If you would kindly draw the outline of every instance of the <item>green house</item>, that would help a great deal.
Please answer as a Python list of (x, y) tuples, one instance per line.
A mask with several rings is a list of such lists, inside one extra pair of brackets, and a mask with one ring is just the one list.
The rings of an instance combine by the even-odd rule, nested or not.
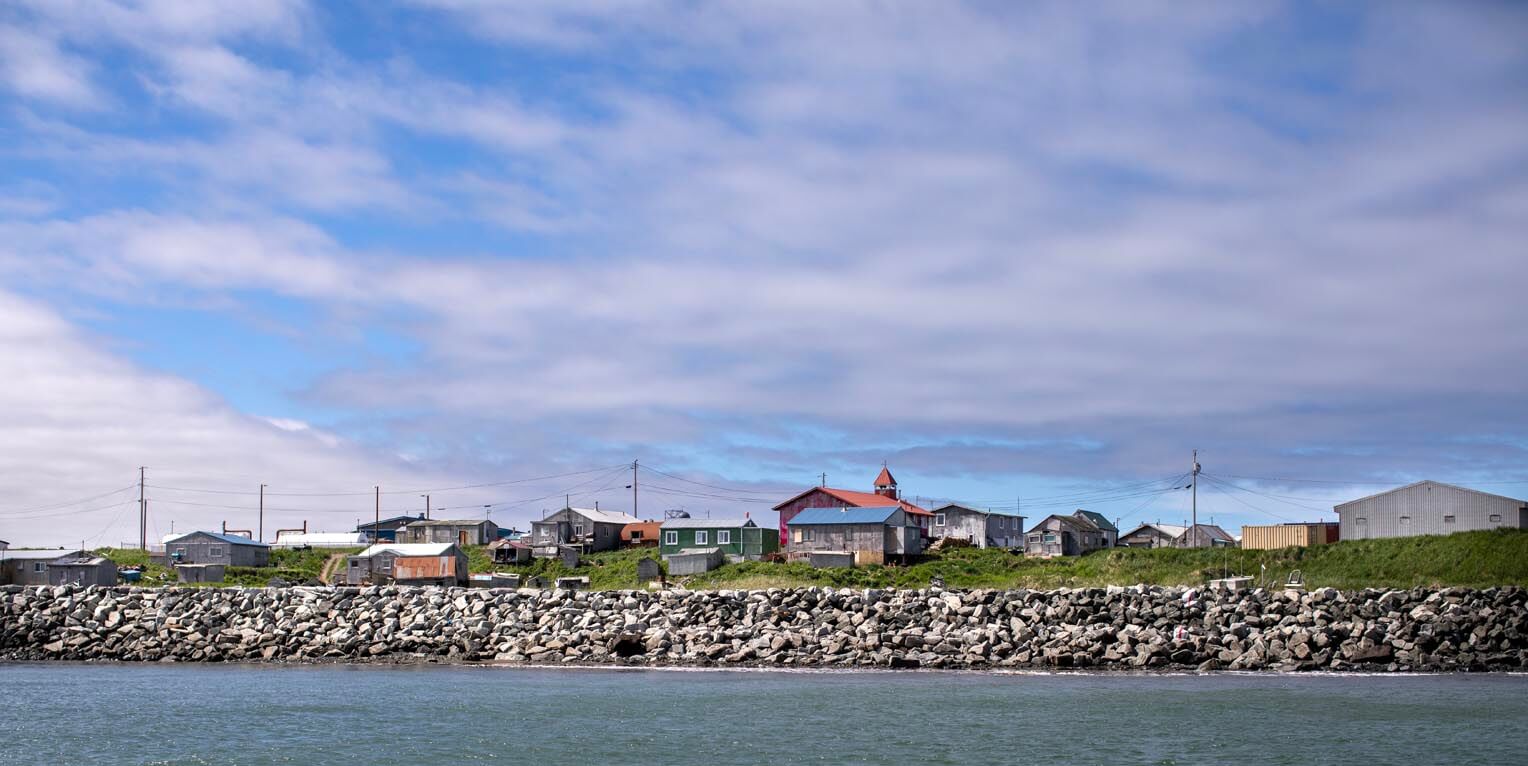
[(677, 518), (665, 520), (660, 527), (659, 555), (671, 555), (687, 549), (719, 548), (727, 556), (753, 560), (779, 550), (779, 530), (761, 528), (749, 519), (723, 519)]

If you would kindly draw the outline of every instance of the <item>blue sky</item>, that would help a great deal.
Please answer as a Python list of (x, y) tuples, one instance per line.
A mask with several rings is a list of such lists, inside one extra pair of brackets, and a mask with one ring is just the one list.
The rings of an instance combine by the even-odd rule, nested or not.
[(624, 462), (652, 464), (650, 510), (762, 511), (827, 473), (831, 484), (863, 490), (885, 460), (911, 495), (1054, 512), (1082, 506), (1128, 521), (1182, 520), (1189, 493), (1175, 489), (1193, 448), (1221, 483), (1201, 485), (1200, 510), (1227, 526), (1329, 516), (1331, 503), (1424, 476), (1517, 496), (1528, 493), (1528, 333), (1520, 332), (1528, 273), (1528, 13), (1515, 3), (1239, 4), (496, 2), (425, 0), (388, 5), (266, 0), (225, 3), (23, 0), (0, 9), (0, 349), (13, 364), (0, 396), (10, 444), (0, 448), (0, 538), (43, 543), (136, 536), (130, 493), (83, 499), (127, 486), (149, 465), (154, 529), (246, 520), (260, 482), (295, 493), (271, 521), (337, 528), (370, 511), (373, 485), (400, 511), (433, 489), (436, 503), (523, 523), (564, 493), (625, 508)]

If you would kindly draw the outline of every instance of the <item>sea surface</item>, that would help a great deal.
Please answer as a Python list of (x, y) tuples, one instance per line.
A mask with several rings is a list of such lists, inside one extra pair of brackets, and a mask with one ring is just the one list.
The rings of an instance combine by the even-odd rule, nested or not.
[(949, 672), (814, 672), (544, 669), (449, 666), (341, 666), (0, 664), (0, 764), (419, 764), (494, 762), (544, 765), (621, 763), (696, 764), (821, 763), (911, 764), (1528, 764), (1528, 675), (1387, 676), (1275, 675), (996, 674)]

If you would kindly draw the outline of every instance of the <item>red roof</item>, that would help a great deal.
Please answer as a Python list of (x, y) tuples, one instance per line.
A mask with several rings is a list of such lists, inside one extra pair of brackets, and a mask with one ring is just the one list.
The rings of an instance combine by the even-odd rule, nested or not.
[(815, 491), (820, 491), (833, 497), (852, 507), (880, 507), (896, 503), (907, 513), (918, 516), (933, 516), (931, 512), (909, 502), (886, 497), (878, 494), (833, 488), (823, 487), (814, 487), (776, 506), (775, 511)]
[(883, 487), (889, 487), (896, 486), (896, 481), (890, 473), (888, 468), (884, 466), (882, 470), (874, 482), (874, 486), (878, 488)]

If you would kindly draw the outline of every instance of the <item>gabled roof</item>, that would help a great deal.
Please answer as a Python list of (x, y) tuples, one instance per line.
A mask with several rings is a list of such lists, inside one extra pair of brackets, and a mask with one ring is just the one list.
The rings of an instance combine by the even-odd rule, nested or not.
[(596, 523), (619, 524), (641, 523), (641, 519), (626, 513), (599, 509), (565, 508)]
[(0, 559), (7, 560), (52, 560), (69, 556), (85, 554), (79, 550), (57, 549), (34, 550), (26, 549), (8, 549), (0, 553)]
[(359, 532), (369, 530), (375, 527), (383, 529), (391, 528), (394, 526), (403, 526), (410, 522), (421, 520), (421, 516), (407, 515), (401, 515), (389, 518), (385, 518), (371, 522), (362, 523), (358, 525), (355, 531)]
[(913, 515), (930, 516), (930, 512), (914, 504), (902, 500), (889, 498), (879, 494), (825, 487), (813, 487), (773, 507), (777, 510), (812, 493), (820, 491), (852, 507), (879, 507), (895, 502), (905, 511)]
[(1154, 529), (1160, 534), (1171, 538), (1175, 538), (1187, 531), (1187, 526), (1176, 525), (1145, 523), (1131, 530), (1129, 533), (1120, 535), (1121, 539), (1131, 536), (1145, 529)]
[(1095, 512), (1079, 509), (1075, 513), (1081, 515), (1089, 520), (1096, 527), (1101, 530), (1118, 532), (1117, 527), (1101, 514)]
[(370, 546), (356, 556), (368, 558), (383, 552), (391, 552), (401, 556), (437, 556), (444, 555), (456, 548), (455, 543), (418, 543), (410, 544), (385, 543)]
[(981, 515), (1010, 517), (1013, 518), (1025, 518), (1023, 515), (1013, 511), (993, 509), (978, 509), (956, 503), (949, 503), (934, 509), (931, 513), (941, 513), (948, 512), (952, 510), (958, 510)]
[(206, 535), (231, 545), (240, 545), (262, 547), (269, 547), (267, 544), (255, 541), (249, 538), (241, 536), (199, 530), (181, 535), (165, 540), (167, 544), (179, 541), (194, 535)]
[(873, 485), (878, 488), (883, 487), (893, 487), (898, 484), (890, 472), (888, 467), (883, 466)]
[(487, 523), (492, 523), (487, 519), (416, 519), (406, 525), (410, 527), (432, 527), (455, 526), (475, 526)]
[(1044, 524), (1051, 519), (1055, 519), (1079, 531), (1088, 532), (1101, 532), (1102, 530), (1086, 518), (1073, 515), (1053, 514), (1038, 521), (1028, 532), (1039, 531)]
[(663, 529), (725, 529), (758, 526), (750, 519), (717, 519), (695, 518), (677, 518), (664, 520), (661, 525)]
[[(1236, 539), (1219, 526), (1211, 524), (1199, 524), (1194, 527), (1198, 531), (1195, 536), (1203, 536), (1209, 539), (1218, 539), (1227, 542), (1235, 542)], [(1187, 531), (1182, 536), (1187, 542)]]
[(874, 507), (822, 508), (808, 508), (801, 511), (789, 521), (789, 526), (851, 524), (871, 524), (886, 523), (897, 511), (902, 510), (898, 505)]
[(1524, 503), (1525, 501), (1506, 496), (1483, 492), (1466, 487), (1429, 480), (1422, 480), (1410, 484), (1379, 492), (1334, 506), (1334, 511), (1349, 505), (1424, 485), (1436, 486), (1480, 495), (1491, 498), (1506, 500), (1518, 503)]

